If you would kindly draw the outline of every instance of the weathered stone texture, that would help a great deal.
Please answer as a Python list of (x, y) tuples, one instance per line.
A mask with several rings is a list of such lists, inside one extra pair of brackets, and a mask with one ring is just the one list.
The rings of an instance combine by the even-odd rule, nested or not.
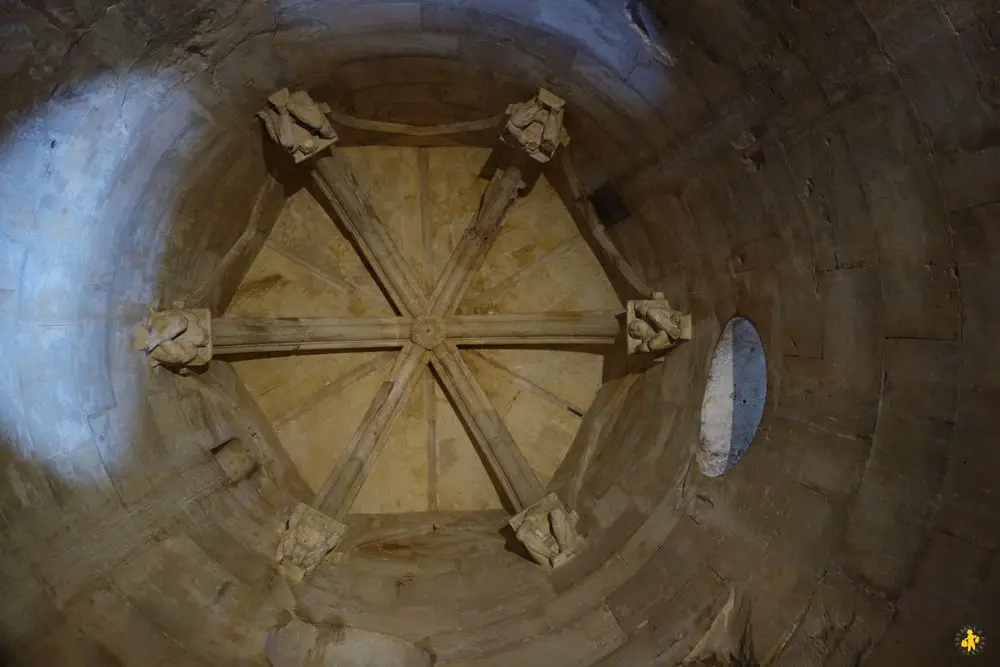
[[(0, 311), (0, 633), (12, 665), (267, 665), (263, 639), (291, 606), (315, 622), (392, 633), (434, 649), (445, 665), (674, 664), (703, 634), (734, 580), (747, 585), (758, 649), (780, 667), (839, 667), (941, 664), (954, 659), (953, 634), (965, 622), (1000, 628), (1000, 506), (997, 502), (1000, 285), (999, 6), (995, 0), (646, 1), (662, 18), (673, 66), (660, 65), (613, 0), (358, 1), (8, 2), (0, 32)], [(407, 124), (484, 119), (543, 85), (566, 99), (570, 151), (587, 190), (612, 180), (633, 215), (609, 233), (641, 278), (694, 317), (694, 338), (636, 379), (617, 402), (603, 389), (550, 489), (563, 495), (579, 474), (576, 496), (588, 547), (550, 577), (481, 536), (468, 538), (474, 558), (369, 554), (329, 558), (301, 585), (284, 584), (273, 561), (283, 518), (312, 495), (277, 438), (266, 399), (261, 408), (227, 365), (193, 377), (166, 376), (131, 349), (130, 334), (148, 312), (191, 297), (217, 314), (228, 306), (298, 182), (275, 167), (252, 117), (266, 95), (285, 85), (313, 90), (351, 114)], [(698, 444), (701, 396), (715, 338), (736, 312), (753, 319), (767, 347), (769, 396), (760, 432), (744, 459), (727, 475), (708, 482), (689, 466)], [(443, 231), (428, 234), (440, 251), (465, 221), (444, 199), (478, 200), (480, 192), (449, 177), (433, 196)], [(524, 433), (543, 444), (542, 419), (515, 390), (495, 389), (488, 398), (524, 415)], [(347, 289), (361, 269), (324, 252), (303, 232), (310, 260)], [(258, 457), (258, 466), (213, 461), (213, 450), (237, 437)], [(594, 296), (572, 284), (558, 306)], [(621, 363), (608, 358), (603, 379), (619, 381)], [(390, 221), (406, 234), (419, 234), (403, 215)], [(457, 423), (437, 425), (450, 437), (466, 437)], [(405, 176), (385, 170), (400, 197)], [(542, 297), (519, 293), (507, 298), (543, 305)]]

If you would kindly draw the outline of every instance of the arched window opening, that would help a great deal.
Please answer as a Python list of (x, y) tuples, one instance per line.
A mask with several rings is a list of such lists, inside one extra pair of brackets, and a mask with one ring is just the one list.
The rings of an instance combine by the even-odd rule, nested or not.
[(699, 467), (704, 476), (717, 477), (730, 470), (747, 451), (758, 429), (763, 413), (767, 390), (767, 370), (764, 346), (753, 324), (745, 318), (735, 316), (726, 326), (716, 346), (711, 363), (701, 413), (700, 450), (698, 456)]

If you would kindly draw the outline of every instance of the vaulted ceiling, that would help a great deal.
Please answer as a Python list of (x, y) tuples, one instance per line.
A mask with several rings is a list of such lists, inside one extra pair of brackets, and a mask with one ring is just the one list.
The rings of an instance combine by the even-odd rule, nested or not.
[[(971, 623), (987, 640), (1000, 631), (1000, 506), (996, 499), (999, 284), (998, 5), (980, 0), (700, 0), (645, 3), (659, 19), (644, 41), (621, 0), (184, 0), (180, 2), (21, 0), (1, 7), (0, 108), (0, 437), (4, 482), (0, 486), (0, 644), (10, 665), (268, 665), (265, 640), (274, 627), (344, 628), (342, 642), (387, 646), (403, 639), (443, 665), (674, 665), (690, 655), (737, 591), (747, 603), (755, 658), (769, 665), (939, 665), (962, 659), (955, 638)], [(568, 158), (581, 182), (575, 201), (610, 181), (631, 213), (607, 233), (639, 280), (694, 317), (693, 337), (654, 366), (629, 370), (588, 349), (461, 352), (540, 478), (578, 513), (586, 548), (550, 572), (524, 557), (452, 405), (424, 379), (360, 494), (342, 545), (300, 583), (279, 574), (274, 552), (291, 507), (314, 496), (390, 363), (383, 351), (216, 360), (205, 371), (179, 374), (152, 367), (135, 345), (135, 330), (150, 313), (196, 297), (217, 317), (389, 314), (384, 298), (300, 177), (282, 171), (255, 115), (272, 91), (302, 88), (354, 119), (420, 125), (488, 120), (543, 86), (567, 100)], [(394, 242), (423, 275), (438, 271), (485, 187), (475, 173), (490, 145), (479, 132), (454, 140), (387, 141), (357, 126), (342, 146)], [(548, 175), (519, 203), (465, 298), (468, 310), (599, 310), (621, 304), (619, 276), (575, 238), (560, 184)], [(768, 390), (762, 424), (746, 455), (726, 474), (708, 479), (698, 469), (702, 401), (716, 340), (734, 314), (751, 320), (766, 348)], [(266, 472), (233, 484), (218, 463), (218, 449), (237, 440), (266, 452)]]

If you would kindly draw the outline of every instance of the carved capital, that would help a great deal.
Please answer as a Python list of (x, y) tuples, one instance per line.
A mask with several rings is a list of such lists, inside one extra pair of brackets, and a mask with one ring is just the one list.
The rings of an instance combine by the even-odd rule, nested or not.
[(269, 137), (292, 155), (296, 163), (302, 162), (337, 142), (337, 135), (327, 116), (331, 109), (328, 105), (315, 102), (306, 91), (289, 92), (286, 88), (272, 94), (268, 99), (269, 107), (256, 115), (262, 120)]
[(628, 354), (653, 353), (671, 349), (683, 341), (692, 339), (692, 321), (690, 315), (672, 309), (666, 299), (629, 301), (627, 305), (627, 316), (626, 320), (627, 332)]
[(577, 531), (578, 518), (575, 513), (568, 512), (556, 494), (550, 493), (539, 501), (513, 517), (508, 524), (514, 529), (517, 537), (536, 561), (547, 569), (557, 568), (575, 556), (582, 548), (584, 543)]
[(507, 121), (504, 133), (505, 142), (518, 144), (525, 153), (537, 162), (545, 163), (552, 159), (559, 147), (569, 143), (569, 137), (563, 125), (565, 101), (545, 89), (540, 89), (536, 96), (527, 102), (510, 105), (507, 110)]
[(211, 326), (211, 315), (208, 309), (189, 309), (152, 312), (145, 328), (140, 330), (140, 348), (145, 350), (152, 366), (162, 365), (177, 369), (177, 368), (207, 365), (212, 357)]
[(320, 564), (327, 554), (337, 546), (347, 529), (345, 525), (310, 507), (299, 503), (284, 524), (282, 534), (276, 552), (276, 561), (283, 574), (295, 581), (300, 581)]

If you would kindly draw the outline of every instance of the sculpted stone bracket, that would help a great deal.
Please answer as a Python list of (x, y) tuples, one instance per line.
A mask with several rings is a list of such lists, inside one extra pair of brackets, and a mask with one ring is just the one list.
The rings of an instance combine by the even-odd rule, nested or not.
[(578, 518), (576, 514), (568, 512), (556, 494), (550, 493), (534, 504), (512, 518), (509, 522), (519, 540), (538, 563), (547, 569), (555, 569), (570, 560), (581, 551), (585, 543), (577, 531)]
[(559, 147), (569, 144), (569, 137), (564, 127), (565, 101), (542, 87), (530, 101), (510, 105), (507, 110), (507, 120), (501, 140), (518, 146), (533, 160), (544, 164), (554, 157)]
[(626, 318), (628, 355), (655, 353), (666, 351), (692, 338), (692, 320), (690, 315), (672, 309), (662, 293), (655, 293), (656, 299), (648, 300), (629, 301), (627, 305)]
[(151, 313), (145, 327), (139, 329), (137, 337), (137, 346), (145, 351), (152, 366), (164, 365), (176, 369), (186, 367), (206, 366), (212, 358), (211, 319), (210, 311), (206, 309), (176, 309)]
[(276, 552), (276, 560), (280, 571), (289, 578), (295, 581), (300, 581), (317, 567), (323, 560), (339, 543), (347, 529), (345, 525), (306, 505), (300, 503), (294, 509), (284, 524)]
[(257, 117), (261, 119), (270, 138), (281, 146), (291, 154), (296, 164), (309, 158), (336, 143), (337, 135), (327, 116), (331, 110), (329, 105), (315, 102), (306, 91), (289, 92), (287, 88), (276, 92), (268, 98), (269, 108), (257, 113)]
[(497, 171), (516, 169), (521, 179), (519, 190), (523, 193), (529, 191), (540, 176), (544, 165), (555, 157), (560, 147), (568, 145), (569, 136), (564, 127), (565, 101), (545, 89), (541, 89), (533, 98), (525, 102), (509, 105), (506, 114), (506, 121), (496, 146), (480, 175), (484, 178), (492, 178)]

